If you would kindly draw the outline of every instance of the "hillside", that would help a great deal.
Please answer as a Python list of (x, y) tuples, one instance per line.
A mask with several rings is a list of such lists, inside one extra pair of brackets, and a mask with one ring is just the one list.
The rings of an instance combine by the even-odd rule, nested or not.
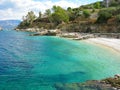
[(90, 4), (81, 6), (77, 8), (74, 8), (68, 7), (67, 10), (64, 9), (59, 6), (53, 6), (53, 8), (51, 9), (47, 9), (45, 13), (43, 15), (40, 11), (39, 13), (39, 17), (36, 17), (33, 11), (29, 12), (28, 13), (27, 15), (23, 17), (23, 22), (22, 22), (18, 25), (17, 29), (37, 28), (48, 29), (59, 29), (63, 31), (74, 32), (84, 32), (88, 33), (89, 32), (96, 33), (101, 32), (105, 33), (110, 32), (120, 32), (120, 25), (119, 27), (120, 21), (120, 4), (117, 3), (120, 3), (118, 0), (108, 0), (109, 2), (109, 6), (106, 2), (106, 0), (102, 1), (104, 2), (97, 2)]
[(19, 20), (0, 20), (0, 27), (2, 27), (4, 29), (13, 29), (19, 25), (21, 21)]

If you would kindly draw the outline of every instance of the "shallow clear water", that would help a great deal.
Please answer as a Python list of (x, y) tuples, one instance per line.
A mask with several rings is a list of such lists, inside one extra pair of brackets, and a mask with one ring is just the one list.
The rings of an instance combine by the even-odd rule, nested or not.
[(52, 86), (56, 83), (64, 83), (83, 82), (87, 80), (100, 79), (101, 79), (112, 76), (116, 74), (120, 73), (120, 55), (115, 53), (115, 52), (110, 51), (108, 48), (104, 48), (96, 45), (87, 43), (83, 41), (78, 41), (68, 40), (63, 38), (53, 37), (47, 36), (49, 37), (41, 36), (29, 36), (29, 33), (21, 32), (17, 32), (12, 30), (10, 31), (1, 31), (0, 34), (0, 90), (54, 90), (56, 89)]

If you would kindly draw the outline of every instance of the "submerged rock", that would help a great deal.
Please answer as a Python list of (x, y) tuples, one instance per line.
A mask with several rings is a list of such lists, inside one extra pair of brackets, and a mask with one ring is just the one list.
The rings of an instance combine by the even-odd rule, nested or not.
[(55, 90), (119, 90), (120, 88), (120, 75), (116, 75), (112, 78), (109, 78), (105, 79), (98, 81), (100, 80), (95, 80), (87, 81), (84, 83), (57, 83), (53, 86), (57, 89)]

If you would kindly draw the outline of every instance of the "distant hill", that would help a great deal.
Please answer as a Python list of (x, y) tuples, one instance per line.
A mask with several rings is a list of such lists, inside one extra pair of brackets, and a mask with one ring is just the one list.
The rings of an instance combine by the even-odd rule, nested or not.
[(13, 29), (18, 25), (19, 25), (21, 21), (19, 20), (0, 20), (0, 27), (2, 27), (4, 29)]

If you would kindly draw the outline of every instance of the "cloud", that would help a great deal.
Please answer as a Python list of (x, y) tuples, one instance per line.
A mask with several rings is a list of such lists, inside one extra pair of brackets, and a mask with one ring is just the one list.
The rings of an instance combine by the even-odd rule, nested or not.
[(79, 0), (73, 0), (75, 1), (71, 0), (55, 0), (57, 1), (53, 0), (0, 0), (0, 15), (1, 13), (0, 17), (0, 21), (2, 18), (2, 20), (7, 19), (21, 19), (22, 17), (22, 16), (26, 15), (28, 11), (32, 11), (31, 10), (35, 12), (35, 14), (39, 14), (38, 13), (40, 10), (43, 14), (45, 10), (49, 8), (52, 8), (53, 5), (58, 5), (64, 8), (70, 7), (74, 8), (75, 7), (81, 6), (79, 5), (84, 4), (86, 3), (83, 3)]

